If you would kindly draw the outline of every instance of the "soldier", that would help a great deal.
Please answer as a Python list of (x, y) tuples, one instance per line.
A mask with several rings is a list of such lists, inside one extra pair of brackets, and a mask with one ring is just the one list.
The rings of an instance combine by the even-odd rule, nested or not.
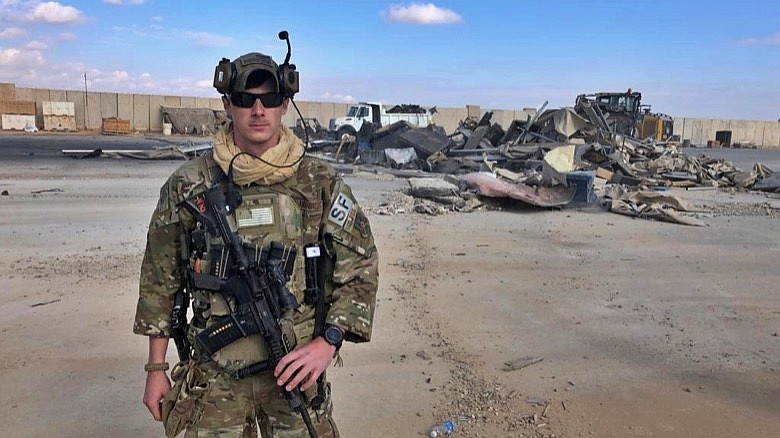
[[(167, 436), (175, 436), (186, 430), (185, 436), (256, 437), (259, 429), (263, 437), (307, 437), (313, 434), (303, 422), (308, 415), (319, 438), (340, 436), (331, 416), (330, 386), (325, 380), (325, 371), (337, 356), (342, 341), (361, 342), (370, 341), (378, 280), (378, 256), (368, 221), (346, 184), (326, 162), (306, 156), (303, 144), (281, 121), (298, 86), (295, 67), (286, 62), (280, 67), (269, 56), (251, 52), (232, 61), (224, 59), (217, 68), (214, 82), (230, 120), (216, 135), (213, 151), (182, 164), (161, 188), (158, 204), (151, 218), (141, 273), (134, 332), (150, 338), (144, 401), (155, 420), (163, 421)], [(278, 321), (293, 347), (272, 370), (244, 378), (236, 378), (237, 370), (269, 359), (262, 335), (243, 336), (216, 351), (208, 351), (197, 336), (236, 311), (234, 304), (223, 289), (233, 275), (221, 241), (186, 207), (216, 183), (227, 193), (230, 229), (239, 234), (244, 245), (261, 251), (274, 241), (296, 250), (287, 286), (300, 305)], [(177, 292), (188, 291), (192, 304), (192, 316), (185, 335), (192, 347), (190, 360), (179, 362), (172, 370), (173, 388), (167, 374), (166, 352), (171, 331), (171, 313)], [(304, 253), (311, 248), (321, 248), (319, 270), (321, 288), (318, 299), (308, 298)], [(305, 395), (307, 416), (292, 410), (283, 392), (299, 388)], [(209, 287), (206, 280), (216, 278), (221, 287)]]

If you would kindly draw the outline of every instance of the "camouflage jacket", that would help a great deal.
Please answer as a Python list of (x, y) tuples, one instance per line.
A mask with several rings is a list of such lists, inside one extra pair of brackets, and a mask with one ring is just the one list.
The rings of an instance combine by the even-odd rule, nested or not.
[[(332, 292), (332, 303), (327, 314), (326, 323), (338, 326), (345, 331), (345, 340), (353, 342), (370, 341), (378, 280), (378, 256), (368, 220), (354, 199), (350, 188), (329, 165), (315, 158), (306, 157), (301, 161), (296, 175), (282, 183), (268, 186), (273, 190), (291, 194), (302, 211), (305, 240), (319, 242), (332, 262), (325, 278), (325, 289)], [(150, 221), (145, 252), (141, 268), (138, 300), (133, 331), (137, 334), (152, 336), (170, 336), (169, 327), (174, 294), (182, 285), (182, 275), (179, 258), (182, 231), (190, 229), (194, 226), (194, 219), (184, 208), (177, 208), (181, 202), (208, 189), (214, 179), (224, 177), (210, 153), (187, 162), (174, 172), (160, 190), (159, 201)], [(337, 201), (344, 203), (344, 198), (348, 199), (349, 211), (340, 210)], [(258, 189), (253, 184), (243, 190)]]

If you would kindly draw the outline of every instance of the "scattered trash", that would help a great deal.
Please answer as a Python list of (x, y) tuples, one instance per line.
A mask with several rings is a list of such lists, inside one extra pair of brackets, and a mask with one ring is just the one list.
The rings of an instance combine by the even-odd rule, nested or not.
[(53, 299), (55, 300), (51, 300), (37, 303), (30, 305), (30, 307), (38, 307), (43, 306), (61, 301), (61, 299)]
[(52, 193), (60, 193), (64, 192), (64, 190), (60, 188), (53, 188), (49, 189), (45, 189), (33, 191), (31, 191), (31, 194)]
[(527, 403), (538, 406), (543, 406), (547, 404), (548, 403), (546, 399), (536, 396), (531, 396), (533, 397), (528, 397), (526, 400)]
[(438, 425), (431, 430), (428, 437), (434, 438), (446, 436), (450, 435), (454, 432), (455, 428), (455, 423), (451, 420), (445, 420), (442, 424)]
[(465, 182), (467, 186), (475, 190), (478, 195), (489, 197), (495, 197), (499, 198), (506, 197), (522, 201), (526, 203), (540, 207), (557, 207), (565, 205), (569, 203), (573, 200), (576, 189), (558, 185), (554, 187), (532, 186), (520, 183), (514, 184), (502, 179), (500, 179), (490, 173), (481, 172), (479, 173), (472, 173), (460, 176), (460, 179)]
[(126, 150), (118, 149), (113, 150), (97, 149), (92, 150), (82, 149), (62, 149), (62, 154), (68, 157), (80, 159), (97, 158), (131, 158), (143, 160), (157, 160), (161, 159), (174, 160), (186, 160), (192, 157), (197, 156), (212, 148), (212, 143), (204, 144), (192, 144), (185, 146), (170, 146), (151, 150), (143, 149)]
[(618, 194), (609, 201), (608, 206), (609, 211), (628, 216), (639, 218), (647, 218), (686, 225), (697, 226), (705, 226), (706, 224), (700, 220), (693, 217), (683, 216), (678, 212), (704, 212), (704, 210), (698, 209), (689, 205), (685, 202), (673, 196), (651, 191), (638, 191), (633, 192)]
[(525, 356), (520, 358), (505, 362), (502, 369), (505, 371), (512, 371), (524, 368), (529, 366), (543, 361), (543, 358), (539, 356)]
[(416, 356), (421, 358), (425, 360), (430, 360), (431, 358), (431, 357), (426, 351), (422, 350), (423, 351), (418, 351), (416, 354)]

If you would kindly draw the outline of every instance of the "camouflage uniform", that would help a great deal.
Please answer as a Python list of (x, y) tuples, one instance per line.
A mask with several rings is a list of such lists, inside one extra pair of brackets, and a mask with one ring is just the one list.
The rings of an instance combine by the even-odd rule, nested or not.
[[(291, 318), (297, 345), (302, 345), (312, 340), (314, 327), (314, 307), (303, 304), (303, 245), (318, 242), (329, 262), (324, 276), (326, 293), (332, 293), (332, 300), (325, 322), (340, 327), (344, 332), (346, 341), (365, 342), (370, 340), (378, 279), (378, 257), (368, 220), (355, 201), (350, 188), (331, 167), (316, 158), (303, 157), (295, 176), (283, 182), (269, 186), (250, 185), (240, 188), (243, 198), (251, 200), (254, 194), (280, 193), (295, 201), (299, 213), (288, 215), (286, 227), (299, 228), (301, 238), (294, 242), (299, 255), (289, 286), (301, 305)], [(185, 437), (204, 436), (257, 436), (256, 421), (265, 437), (308, 437), (300, 415), (292, 413), (271, 372), (239, 380), (232, 378), (230, 371), (258, 358), (249, 356), (246, 361), (221, 361), (204, 358), (195, 348), (193, 361), (175, 366), (171, 374), (175, 385), (163, 402), (166, 432), (170, 437), (186, 427)], [(226, 179), (209, 153), (187, 162), (174, 172), (161, 189), (159, 201), (150, 222), (141, 273), (134, 332), (141, 335), (168, 337), (173, 296), (181, 286), (180, 248), (182, 232), (190, 230), (196, 225), (193, 216), (179, 205), (184, 201), (206, 191), (215, 179)], [(320, 437), (339, 436), (331, 417), (330, 394), (319, 412), (309, 411)], [(193, 312), (210, 323), (216, 294), (196, 290), (193, 294)], [(261, 233), (242, 234), (243, 238), (261, 247), (268, 236)], [(255, 350), (262, 354), (262, 339), (256, 335), (228, 345), (227, 349), (240, 342), (254, 342)], [(198, 331), (191, 325), (188, 334), (191, 342)], [(229, 218), (232, 226), (236, 227), (237, 212)]]

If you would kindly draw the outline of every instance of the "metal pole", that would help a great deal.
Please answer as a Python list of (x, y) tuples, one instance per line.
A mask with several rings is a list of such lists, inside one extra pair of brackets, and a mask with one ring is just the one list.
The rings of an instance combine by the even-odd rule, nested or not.
[(85, 119), (84, 124), (84, 129), (87, 130), (88, 128), (88, 96), (87, 79), (87, 75), (85, 71), (84, 75), (85, 93), (84, 103), (85, 105), (84, 115)]

